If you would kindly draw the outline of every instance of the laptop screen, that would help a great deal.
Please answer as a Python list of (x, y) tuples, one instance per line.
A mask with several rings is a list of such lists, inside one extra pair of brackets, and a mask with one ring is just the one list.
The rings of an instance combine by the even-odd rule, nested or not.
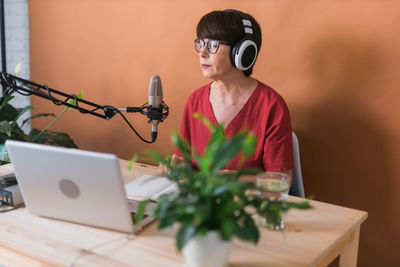
[[(125, 193), (118, 158), (112, 154), (101, 153), (36, 144), (11, 140), (7, 140), (6, 145), (26, 207), (32, 214), (93, 226), (131, 233), (135, 230)], [(145, 219), (142, 223), (148, 223), (149, 219)]]

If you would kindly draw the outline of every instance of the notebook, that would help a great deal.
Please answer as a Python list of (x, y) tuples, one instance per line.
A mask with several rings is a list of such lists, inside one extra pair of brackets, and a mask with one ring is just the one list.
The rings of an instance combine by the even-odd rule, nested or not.
[(157, 201), (157, 200), (161, 195), (169, 193), (177, 192), (178, 188), (176, 184), (167, 178), (165, 177), (159, 176), (143, 175), (129, 183), (125, 185), (125, 190), (128, 200), (135, 200), (139, 201), (149, 199), (153, 201)]

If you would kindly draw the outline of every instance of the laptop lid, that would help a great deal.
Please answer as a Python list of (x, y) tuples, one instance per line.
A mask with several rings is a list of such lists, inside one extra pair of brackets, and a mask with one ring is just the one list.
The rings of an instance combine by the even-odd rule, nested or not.
[(110, 154), (71, 149), (10, 140), (6, 140), (6, 145), (26, 207), (31, 213), (47, 217), (130, 233), (134, 231), (132, 216), (129, 210), (122, 179), (118, 158), (114, 155)]

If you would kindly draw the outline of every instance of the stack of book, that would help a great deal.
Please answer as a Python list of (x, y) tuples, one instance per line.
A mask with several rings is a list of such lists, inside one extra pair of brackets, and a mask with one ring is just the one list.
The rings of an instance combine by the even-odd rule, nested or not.
[(149, 204), (147, 205), (146, 214), (148, 214), (153, 210), (158, 199), (161, 195), (178, 191), (177, 184), (165, 177), (159, 176), (143, 175), (136, 179), (125, 185), (125, 190), (131, 211), (134, 212), (137, 210), (137, 205), (142, 201), (146, 200), (150, 200)]

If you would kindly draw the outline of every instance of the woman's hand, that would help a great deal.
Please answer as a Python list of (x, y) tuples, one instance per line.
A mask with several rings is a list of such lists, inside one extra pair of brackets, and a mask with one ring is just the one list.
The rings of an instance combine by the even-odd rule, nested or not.
[[(184, 161), (185, 160), (181, 157), (175, 154), (174, 153), (171, 157), (171, 164), (172, 166), (180, 163)], [(160, 163), (158, 167), (161, 174), (168, 173), (169, 173), (169, 172), (168, 168), (164, 165)]]

